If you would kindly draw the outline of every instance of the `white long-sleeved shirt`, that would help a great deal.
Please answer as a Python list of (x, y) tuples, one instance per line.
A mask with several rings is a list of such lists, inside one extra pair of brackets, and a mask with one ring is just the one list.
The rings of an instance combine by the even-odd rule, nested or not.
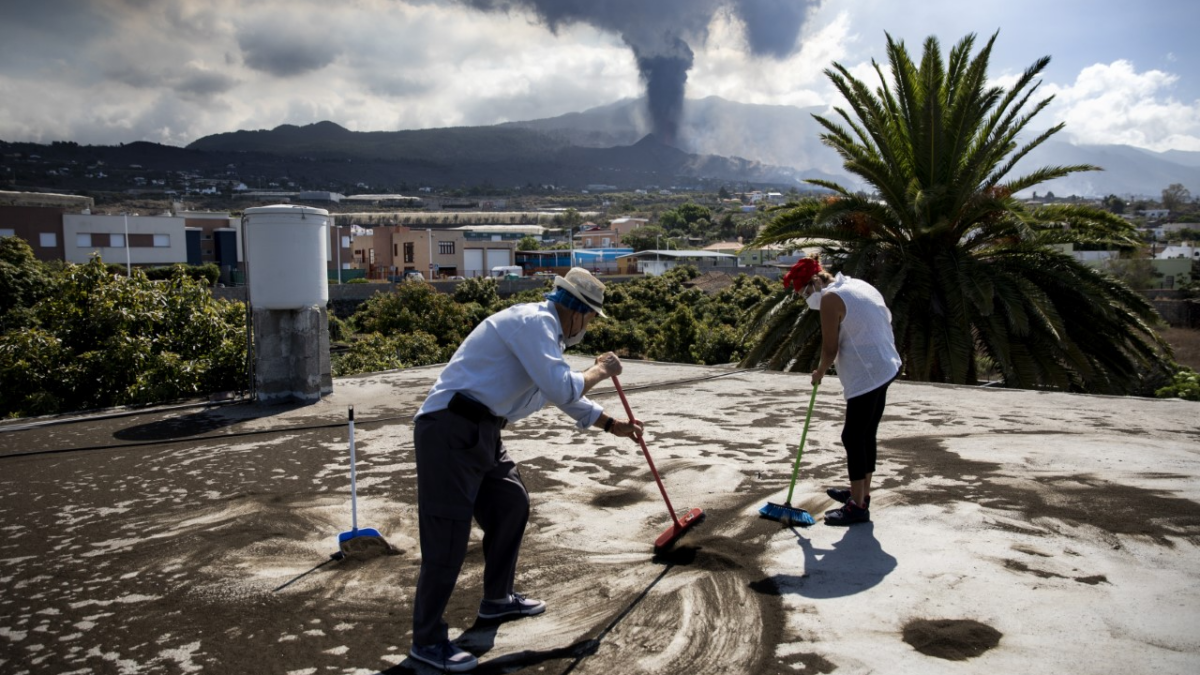
[(583, 429), (593, 425), (602, 413), (602, 407), (582, 396), (584, 383), (582, 373), (573, 371), (563, 356), (564, 344), (563, 330), (553, 303), (545, 302), (518, 304), (494, 314), (477, 326), (459, 347), (432, 387), (417, 416), (447, 408), (454, 393), (459, 392), (483, 404), (494, 414), (515, 422), (541, 409), (549, 401), (575, 420), (578, 428)]

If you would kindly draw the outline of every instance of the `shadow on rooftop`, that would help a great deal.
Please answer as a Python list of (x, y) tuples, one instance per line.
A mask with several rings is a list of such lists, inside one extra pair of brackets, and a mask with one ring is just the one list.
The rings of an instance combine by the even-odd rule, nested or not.
[[(588, 657), (596, 653), (606, 636), (630, 614), (648, 595), (653, 588), (670, 572), (674, 565), (668, 564), (656, 578), (593, 638), (580, 640), (566, 646), (547, 650), (524, 650), (485, 661), (481, 659), (478, 667), (470, 672), (485, 675), (518, 672), (550, 661), (569, 660), (561, 675), (569, 675)], [(475, 623), (454, 642), (479, 658), (493, 649), (498, 627), (506, 621), (476, 619)], [(395, 675), (419, 671), (406, 664), (416, 665), (410, 658), (400, 664), (381, 672), (380, 675)], [(422, 665), (420, 673), (427, 669)], [(544, 666), (538, 670), (546, 670)]]
[(305, 406), (306, 404), (290, 402), (270, 405), (245, 404), (230, 408), (214, 409), (207, 409), (175, 417), (169, 417), (142, 424), (133, 425), (114, 432), (113, 436), (121, 440), (137, 442), (158, 442), (203, 435), (244, 422), (278, 415)]
[(845, 535), (829, 549), (818, 549), (798, 530), (791, 528), (804, 554), (804, 575), (780, 574), (749, 583), (752, 590), (765, 595), (781, 595), (791, 593), (814, 599), (826, 599), (850, 596), (876, 586), (897, 567), (897, 560), (883, 549), (873, 533), (873, 522), (848, 527)]

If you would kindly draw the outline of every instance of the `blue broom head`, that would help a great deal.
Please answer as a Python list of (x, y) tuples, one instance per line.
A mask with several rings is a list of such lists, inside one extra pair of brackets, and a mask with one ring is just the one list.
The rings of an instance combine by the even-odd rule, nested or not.
[(355, 557), (364, 558), (384, 554), (391, 554), (396, 552), (377, 530), (370, 528), (360, 528), (339, 534), (339, 549), (344, 557)]
[(815, 523), (814, 519), (806, 510), (793, 507), (789, 505), (782, 505), (769, 502), (758, 511), (762, 517), (780, 522), (785, 525), (790, 526), (794, 525), (803, 526), (809, 526)]
[(338, 538), (339, 544), (355, 538), (361, 537), (376, 538), (382, 539), (383, 538), (379, 531), (373, 528), (362, 528), (340, 533)]

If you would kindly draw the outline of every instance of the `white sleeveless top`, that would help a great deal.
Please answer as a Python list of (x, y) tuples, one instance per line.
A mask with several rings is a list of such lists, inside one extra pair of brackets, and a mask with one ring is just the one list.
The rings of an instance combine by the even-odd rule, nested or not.
[(835, 362), (838, 376), (844, 390), (844, 397), (848, 399), (867, 393), (892, 380), (899, 372), (901, 360), (895, 345), (891, 322), (891, 314), (878, 290), (866, 282), (845, 276), (839, 273), (832, 284), (823, 291), (836, 294), (845, 304), (846, 312), (840, 326), (838, 352)]

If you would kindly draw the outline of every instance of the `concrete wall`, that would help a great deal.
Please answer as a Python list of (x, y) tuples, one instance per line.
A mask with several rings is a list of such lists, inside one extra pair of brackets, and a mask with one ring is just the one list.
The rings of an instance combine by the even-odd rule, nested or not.
[(1157, 311), (1171, 327), (1200, 329), (1200, 300), (1177, 300), (1155, 299), (1151, 301)]

